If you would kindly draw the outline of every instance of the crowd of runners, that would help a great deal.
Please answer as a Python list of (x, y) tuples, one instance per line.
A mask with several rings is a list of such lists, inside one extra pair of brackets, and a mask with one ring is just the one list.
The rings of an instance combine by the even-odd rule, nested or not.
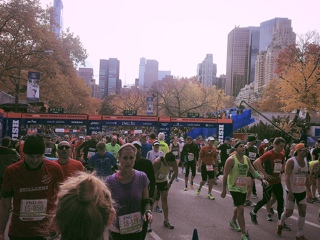
[[(319, 159), (320, 155), (320, 138), (311, 149), (304, 142), (288, 143), (282, 138), (265, 139), (257, 146), (256, 136), (250, 135), (244, 140), (226, 137), (223, 142), (217, 141), (214, 136), (192, 138), (181, 131), (174, 132), (167, 143), (164, 133), (155, 134), (151, 132), (136, 134), (126, 134), (122, 131), (109, 134), (94, 132), (89, 136), (75, 136), (67, 134), (61, 137), (51, 133), (27, 135), (15, 140), (5, 137), (0, 148), (0, 183), (1, 189), (0, 212), (0, 240), (5, 239), (4, 233), (12, 211), (12, 216), (8, 234), (10, 239), (103, 239), (103, 231), (108, 226), (110, 239), (145, 239), (146, 233), (152, 231), (153, 213), (163, 213), (163, 227), (174, 230), (173, 224), (169, 220), (169, 208), (168, 195), (174, 181), (179, 181), (178, 172), (184, 175), (184, 192), (194, 188), (194, 181), (197, 171), (202, 177), (195, 194), (200, 195), (204, 185), (208, 185), (206, 196), (209, 200), (215, 200), (212, 190), (219, 181), (222, 185), (221, 198), (225, 197), (228, 189), (232, 197), (234, 206), (229, 224), (236, 231), (241, 233), (241, 240), (251, 239), (245, 226), (244, 207), (251, 206), (250, 219), (254, 224), (258, 224), (257, 213), (265, 204), (267, 211), (267, 220), (272, 221), (275, 204), (277, 211), (277, 223), (275, 227), (275, 235), (282, 235), (282, 230), (291, 230), (284, 222), (292, 215), (295, 203), (299, 213), (296, 230), (296, 240), (306, 240), (303, 230), (308, 203), (319, 203), (320, 169)], [(257, 198), (256, 181), (261, 181), (263, 188), (259, 202), (255, 205), (251, 200)], [(84, 215), (76, 215), (77, 209), (81, 204)], [(110, 196), (103, 200), (98, 194)], [(283, 174), (285, 185), (280, 181)], [(90, 229), (89, 220), (95, 230)]]

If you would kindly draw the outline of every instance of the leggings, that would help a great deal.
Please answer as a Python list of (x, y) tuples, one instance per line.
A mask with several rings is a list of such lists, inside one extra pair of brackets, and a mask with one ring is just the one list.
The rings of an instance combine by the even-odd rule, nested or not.
[(193, 161), (189, 161), (185, 163), (186, 172), (185, 173), (185, 177), (188, 177), (189, 175), (190, 169), (191, 167), (192, 175), (193, 176), (197, 175), (196, 174), (196, 164), (194, 159)]
[(272, 184), (268, 186), (265, 186), (263, 183), (263, 199), (258, 202), (253, 211), (255, 213), (257, 213), (261, 207), (268, 203), (271, 197), (272, 194), (272, 192), (277, 200), (277, 207), (278, 217), (279, 221), (281, 219), (281, 215), (283, 212), (284, 208), (283, 189), (281, 182), (276, 184)]

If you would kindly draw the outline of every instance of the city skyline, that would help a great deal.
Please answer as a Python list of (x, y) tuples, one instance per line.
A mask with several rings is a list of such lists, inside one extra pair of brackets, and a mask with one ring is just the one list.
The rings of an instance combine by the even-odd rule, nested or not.
[[(306, 11), (303, 11), (301, 6), (295, 5), (290, 1), (276, 1), (260, 2), (265, 5), (258, 5), (255, 0), (234, 1), (228, 0), (221, 2), (206, 0), (194, 1), (190, 0), (160, 1), (150, 1), (144, 0), (130, 1), (92, 0), (89, 7), (87, 2), (76, 2), (64, 0), (63, 5), (63, 15), (64, 29), (69, 28), (75, 35), (79, 35), (81, 42), (89, 55), (85, 66), (94, 68), (94, 77), (98, 84), (99, 74), (99, 59), (117, 58), (120, 62), (120, 75), (123, 85), (134, 84), (134, 80), (139, 77), (139, 62), (142, 57), (158, 61), (160, 70), (169, 70), (173, 76), (184, 77), (191, 77), (196, 75), (198, 63), (202, 62), (207, 54), (213, 54), (213, 61), (217, 66), (217, 76), (226, 73), (227, 43), (228, 33), (237, 26), (243, 27), (258, 26), (263, 22), (278, 17), (291, 18), (293, 30), (298, 36), (314, 30), (320, 32), (320, 21), (317, 17), (317, 1), (313, 0), (304, 1)], [(42, 5), (52, 5), (53, 0), (41, 0)]]

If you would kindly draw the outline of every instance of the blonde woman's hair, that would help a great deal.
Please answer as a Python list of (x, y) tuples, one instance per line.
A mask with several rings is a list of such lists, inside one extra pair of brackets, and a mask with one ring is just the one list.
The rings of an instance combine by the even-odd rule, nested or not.
[(81, 240), (98, 239), (102, 237), (106, 226), (107, 226), (110, 214), (113, 214), (113, 203), (109, 189), (101, 180), (92, 174), (89, 174), (81, 171), (78, 175), (68, 178), (60, 187), (57, 197), (57, 208), (54, 217), (54, 221), (61, 235), (61, 239), (66, 240)]
[(131, 143), (127, 143), (123, 145), (119, 148), (117, 156), (118, 158), (121, 157), (122, 152), (123, 150), (128, 148), (134, 151), (134, 155), (136, 155), (137, 151), (137, 148)]

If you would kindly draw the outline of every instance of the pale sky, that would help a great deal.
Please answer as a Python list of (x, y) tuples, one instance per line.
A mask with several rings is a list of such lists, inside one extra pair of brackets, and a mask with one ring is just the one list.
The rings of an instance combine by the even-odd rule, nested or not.
[[(69, 28), (74, 34), (79, 36), (81, 41), (89, 56), (85, 66), (94, 68), (94, 77), (98, 84), (99, 74), (99, 59), (117, 58), (120, 62), (120, 77), (123, 84), (133, 84), (139, 73), (139, 62), (141, 57), (158, 60), (160, 70), (170, 70), (173, 76), (186, 77), (191, 77), (196, 75), (197, 64), (202, 62), (207, 54), (213, 54), (213, 62), (217, 64), (217, 76), (226, 72), (227, 38), (229, 32), (236, 26), (244, 27), (257, 26), (262, 22), (278, 17), (283, 17), (291, 19), (294, 32), (299, 35), (315, 30), (320, 33), (319, 0), (241, 0), (122, 0), (63, 0), (64, 29)], [(54, 0), (39, 0), (44, 5), (52, 5)]]

